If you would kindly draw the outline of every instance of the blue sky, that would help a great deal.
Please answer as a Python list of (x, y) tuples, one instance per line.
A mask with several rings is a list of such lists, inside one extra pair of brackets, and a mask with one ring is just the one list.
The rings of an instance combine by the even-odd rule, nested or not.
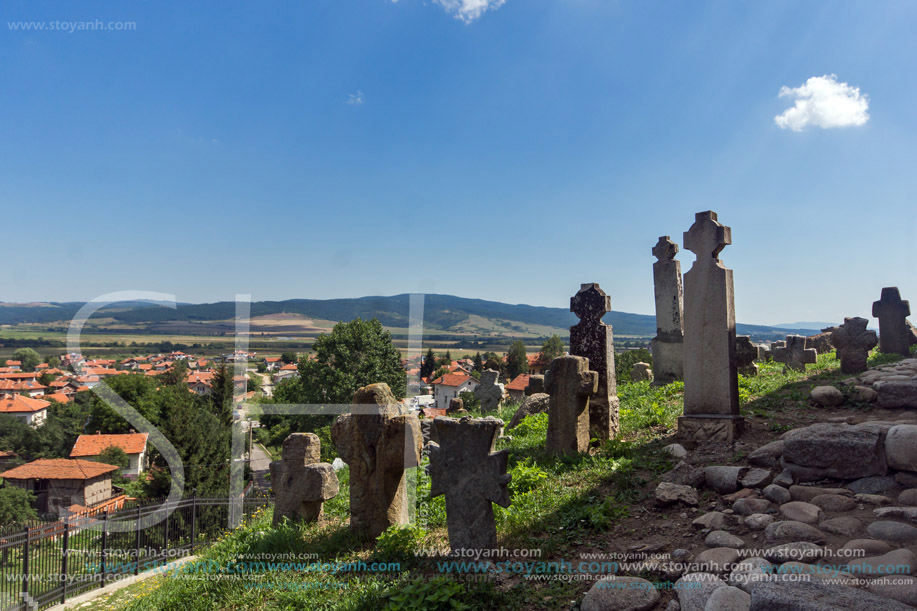
[[(0, 301), (85, 300), (110, 291), (137, 289), (174, 293), (181, 301), (216, 301), (251, 292), (254, 300), (431, 292), (538, 305), (566, 306), (581, 282), (598, 282), (611, 294), (614, 310), (653, 313), (652, 248), (661, 234), (680, 242), (698, 210), (714, 209), (733, 232), (733, 243), (720, 256), (735, 273), (736, 314), (742, 322), (775, 323), (867, 316), (882, 286), (899, 285), (903, 297), (917, 300), (913, 260), (917, 234), (916, 5), (912, 2), (616, 2), (608, 0), (318, 0), (306, 2), (4, 1), (0, 6), (0, 195), (6, 264), (0, 279)], [(131, 31), (25, 31), (17, 22), (80, 22), (135, 22)], [(801, 88), (808, 82), (841, 93), (820, 106)], [(686, 272), (694, 255), (683, 252), (678, 255)], [(781, 126), (774, 120), (803, 100)]]

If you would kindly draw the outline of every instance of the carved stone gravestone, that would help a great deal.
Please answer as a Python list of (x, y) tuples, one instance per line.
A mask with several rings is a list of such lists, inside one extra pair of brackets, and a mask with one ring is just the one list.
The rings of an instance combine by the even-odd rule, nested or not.
[(544, 375), (531, 375), (529, 378), (528, 383), (524, 390), (524, 395), (529, 396), (538, 393), (545, 393), (544, 379)]
[(805, 364), (810, 363), (815, 363), (817, 360), (817, 353), (815, 349), (811, 348), (805, 348), (806, 342), (806, 337), (799, 335), (788, 335), (785, 340), (786, 344), (785, 347), (777, 348), (774, 352), (773, 361), (784, 363), (784, 369), (790, 369), (801, 372), (805, 372)]
[(645, 381), (653, 381), (654, 377), (654, 372), (649, 363), (639, 362), (633, 365), (631, 372), (631, 379), (636, 382)]
[(350, 492), (351, 530), (362, 536), (375, 538), (391, 525), (408, 523), (409, 517), (405, 476), (405, 469), (419, 465), (422, 435), (417, 415), (402, 413), (400, 404), (393, 396), (387, 384), (379, 383), (360, 388), (354, 395), (352, 412), (338, 417), (332, 426), (331, 436), (339, 454), (350, 467)]
[(695, 214), (695, 222), (684, 235), (685, 248), (696, 254), (696, 260), (684, 278), (684, 414), (678, 421), (679, 434), (692, 439), (730, 442), (742, 433), (744, 421), (739, 413), (733, 273), (717, 257), (725, 246), (731, 243), (731, 229), (719, 223), (715, 212), (707, 211)]
[(480, 400), (482, 413), (488, 413), (495, 412), (499, 407), (504, 395), (504, 385), (501, 383), (497, 383), (499, 372), (489, 369), (485, 369), (481, 375), (481, 384), (474, 391), (475, 396)]
[(448, 535), (453, 554), (458, 550), (488, 550), (497, 548), (496, 530), (492, 502), (507, 508), (510, 504), (508, 485), (512, 476), (507, 474), (508, 450), (494, 451), (494, 447), (503, 425), (502, 421), (491, 418), (478, 419), (464, 418), (458, 420), (441, 416), (434, 421), (440, 442), (429, 444), (431, 488), (431, 498), (445, 494)]
[(339, 491), (339, 483), (332, 465), (320, 462), (320, 438), (312, 433), (295, 433), (288, 436), (282, 444), (282, 460), (270, 463), (271, 483), (275, 496), (273, 524), (277, 525), (285, 519), (308, 522), (316, 521), (321, 517), (323, 502), (335, 497)]
[(832, 335), (832, 342), (836, 349), (838, 358), (840, 359), (842, 372), (849, 374), (859, 373), (866, 371), (869, 351), (877, 345), (878, 341), (875, 331), (867, 330), (868, 320), (860, 317), (846, 317), (842, 325), (835, 330)]
[(545, 385), (550, 397), (546, 449), (549, 453), (560, 454), (568, 454), (587, 451), (590, 438), (590, 425), (589, 408), (590, 398), (598, 391), (599, 377), (597, 372), (589, 370), (589, 362), (587, 358), (576, 356), (563, 356), (554, 359), (546, 376)]
[(873, 303), (872, 315), (879, 319), (879, 348), (881, 352), (899, 354), (908, 356), (910, 343), (909, 330), (906, 317), (910, 315), (909, 301), (901, 299), (898, 287), (884, 287), (881, 292), (881, 299)]
[(589, 424), (590, 434), (597, 439), (604, 440), (612, 438), (617, 434), (619, 426), (619, 403), (617, 394), (612, 327), (602, 322), (602, 317), (611, 310), (611, 300), (597, 283), (581, 284), (581, 289), (571, 299), (571, 310), (580, 319), (579, 323), (570, 328), (570, 355), (587, 358), (591, 370), (597, 372), (599, 377), (597, 393), (589, 400)]
[(758, 372), (758, 368), (754, 361), (758, 358), (759, 354), (758, 346), (752, 343), (749, 336), (736, 336), (736, 343), (737, 372), (745, 376), (756, 376)]
[(464, 409), (464, 401), (460, 398), (452, 398), (450, 401), (449, 406), (446, 412), (451, 413), (456, 412)]
[(683, 298), (682, 277), (680, 263), (674, 259), (679, 247), (667, 236), (661, 236), (651, 253), (659, 259), (653, 264), (655, 305), (657, 334), (651, 343), (655, 379), (654, 384), (663, 385), (682, 379), (684, 365)]

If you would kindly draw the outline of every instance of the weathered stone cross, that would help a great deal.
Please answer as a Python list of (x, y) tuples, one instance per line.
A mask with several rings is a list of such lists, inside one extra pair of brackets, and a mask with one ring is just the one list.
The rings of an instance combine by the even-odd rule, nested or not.
[(684, 242), (685, 248), (697, 255), (697, 263), (703, 265), (719, 262), (718, 255), (726, 245), (731, 245), (731, 228), (718, 223), (716, 213), (711, 210), (695, 214), (695, 222), (684, 236)]
[(331, 464), (320, 462), (320, 438), (312, 433), (295, 433), (288, 436), (282, 444), (282, 460), (271, 462), (270, 467), (272, 489), (276, 496), (274, 509), (273, 522), (276, 526), (285, 518), (295, 521), (313, 522), (319, 519), (322, 514), (323, 502), (336, 496), (339, 491), (339, 482)]
[(817, 353), (815, 349), (805, 349), (805, 337), (798, 335), (788, 335), (786, 338), (786, 346), (775, 350), (773, 357), (774, 361), (784, 363), (784, 368), (804, 372), (806, 363), (815, 363), (817, 360)]
[(868, 365), (868, 355), (870, 350), (877, 345), (878, 341), (875, 331), (867, 330), (868, 320), (860, 317), (848, 317), (844, 319), (844, 324), (836, 328), (832, 334), (832, 342), (840, 359), (842, 372), (849, 374), (859, 373), (865, 371)]
[(881, 292), (881, 299), (873, 303), (872, 315), (879, 319), (879, 346), (881, 352), (900, 354), (905, 356), (909, 354), (910, 337), (906, 319), (910, 314), (909, 302), (901, 299), (898, 287), (884, 287)]
[(339, 454), (350, 469), (350, 492), (351, 530), (363, 537), (375, 538), (392, 525), (409, 523), (409, 509), (405, 477), (405, 469), (419, 465), (422, 439), (420, 424), (416, 415), (401, 413), (401, 407), (386, 383), (377, 383), (358, 389), (354, 395), (352, 412), (338, 416), (331, 428), (332, 439)]
[(475, 396), (480, 400), (482, 413), (490, 413), (497, 410), (503, 398), (504, 388), (503, 384), (497, 384), (499, 372), (489, 369), (485, 369), (481, 375), (481, 384), (474, 391)]
[(503, 425), (502, 421), (491, 418), (480, 419), (439, 417), (432, 422), (439, 436), (439, 443), (432, 442), (428, 444), (430, 460), (431, 497), (445, 495), (448, 534), (452, 551), (492, 549), (498, 547), (492, 502), (508, 508), (510, 500), (507, 486), (512, 476), (507, 474), (508, 450), (494, 451), (494, 445)]
[(655, 379), (654, 385), (663, 385), (682, 378), (684, 370), (683, 288), (680, 263), (674, 259), (679, 247), (667, 236), (661, 236), (651, 252), (658, 259), (653, 265), (655, 307), (657, 331), (656, 336), (651, 342)]
[(596, 394), (590, 399), (588, 415), (590, 434), (600, 440), (613, 438), (618, 432), (618, 410), (619, 404), (616, 391), (616, 383), (612, 327), (602, 322), (603, 315), (611, 311), (611, 299), (597, 283), (583, 283), (581, 288), (571, 299), (571, 310), (581, 321), (570, 328), (570, 354), (587, 358), (591, 370), (598, 373), (598, 385)]
[(590, 371), (588, 358), (576, 356), (563, 356), (554, 359), (545, 379), (545, 385), (550, 397), (550, 403), (546, 447), (548, 453), (561, 454), (569, 454), (587, 451), (590, 437), (589, 430), (589, 398), (597, 392), (599, 376), (596, 371)]

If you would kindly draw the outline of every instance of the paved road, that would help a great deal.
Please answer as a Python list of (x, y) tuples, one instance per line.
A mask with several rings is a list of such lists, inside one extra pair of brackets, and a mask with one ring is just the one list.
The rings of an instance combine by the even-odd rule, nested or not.
[(266, 477), (269, 472), (269, 466), (272, 459), (264, 450), (259, 443), (253, 444), (250, 466), (252, 470), (255, 483), (263, 492), (270, 492), (270, 482)]

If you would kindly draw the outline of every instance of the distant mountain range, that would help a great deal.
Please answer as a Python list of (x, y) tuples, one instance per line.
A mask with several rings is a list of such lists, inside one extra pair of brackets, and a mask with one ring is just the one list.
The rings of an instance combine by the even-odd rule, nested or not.
[[(446, 295), (426, 294), (424, 300), (424, 325), (427, 330), (461, 333), (486, 333), (488, 329), (498, 329), (503, 333), (515, 331), (543, 335), (552, 332), (564, 333), (579, 320), (568, 309), (525, 305), (518, 305)], [(356, 298), (323, 300), (301, 299), (252, 302), (251, 317), (285, 313), (332, 321), (348, 321), (358, 317), (366, 319), (376, 317), (384, 326), (404, 328), (408, 327), (410, 294), (386, 297), (376, 296)], [(235, 317), (235, 305), (232, 301), (203, 304), (178, 304), (177, 309), (142, 302), (110, 303), (95, 315), (130, 324), (148, 324), (175, 321), (225, 321)], [(0, 324), (45, 323), (71, 320), (84, 303), (57, 303), (0, 304)], [(603, 320), (613, 326), (616, 335), (654, 336), (656, 329), (655, 316), (612, 311)], [(821, 323), (778, 326), (738, 324), (736, 333), (755, 337), (778, 336), (793, 333), (811, 335), (827, 324)]]

